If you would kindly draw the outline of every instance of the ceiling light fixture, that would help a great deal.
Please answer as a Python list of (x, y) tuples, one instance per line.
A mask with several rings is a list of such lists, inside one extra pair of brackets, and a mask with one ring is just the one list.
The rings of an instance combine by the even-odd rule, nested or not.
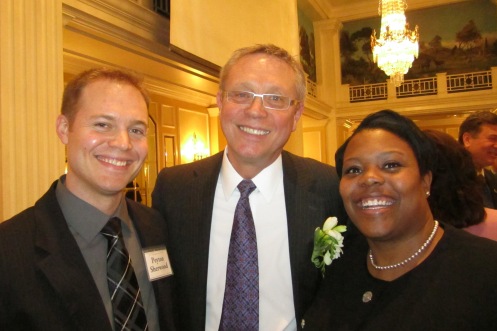
[(374, 60), (378, 65), (390, 78), (390, 82), (397, 87), (401, 85), (404, 80), (404, 76), (412, 66), (412, 62), (417, 58), (419, 49), (418, 42), (419, 39), (418, 26), (416, 25), (414, 30), (409, 30), (409, 24), (406, 22), (405, 11), (407, 4), (405, 0), (380, 0), (378, 10), (381, 17), (381, 23), (380, 38), (376, 40), (376, 32), (374, 29), (371, 38), (371, 46)]

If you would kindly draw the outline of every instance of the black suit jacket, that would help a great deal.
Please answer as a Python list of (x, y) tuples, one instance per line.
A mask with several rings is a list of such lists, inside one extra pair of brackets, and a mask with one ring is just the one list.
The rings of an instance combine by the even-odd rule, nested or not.
[(488, 196), (487, 197), (487, 201), (488, 200), (493, 203), (493, 206), (486, 204), (485, 203), (485, 207), (496, 209), (497, 209), (497, 175), (492, 172), (491, 170), (485, 169), (484, 170), (485, 183), (487, 187), (485, 191), (485, 188), (483, 194)]
[[(205, 330), (207, 273), (208, 269), (209, 241), (215, 191), (223, 157), (223, 151), (213, 156), (193, 163), (164, 169), (160, 173), (152, 197), (153, 207), (159, 210), (167, 222), (170, 257), (178, 287), (176, 293), (180, 320), (179, 324), (181, 330), (190, 331)], [(286, 209), (288, 225), (290, 256), (295, 311), (297, 324), (314, 297), (321, 278), (320, 274), (311, 261), (314, 231), (316, 227), (321, 226), (327, 217), (334, 216), (345, 222), (346, 216), (338, 190), (338, 178), (334, 168), (314, 160), (299, 157), (284, 151), (282, 155)]]
[[(0, 224), (0, 330), (61, 330), (112, 331), (102, 300), (89, 270), (77, 244), (67, 225), (55, 195), (56, 181), (46, 194), (32, 206), (11, 219)], [(143, 248), (165, 244), (165, 227), (163, 221), (156, 211), (134, 202), (128, 200), (128, 209)], [(172, 308), (172, 276), (153, 282), (153, 287), (158, 309), (161, 330), (175, 330)]]

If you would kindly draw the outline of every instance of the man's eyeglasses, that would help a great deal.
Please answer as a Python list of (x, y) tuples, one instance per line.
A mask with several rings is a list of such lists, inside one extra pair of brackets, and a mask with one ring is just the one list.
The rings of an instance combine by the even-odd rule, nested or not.
[(244, 91), (228, 91), (222, 93), (228, 101), (238, 104), (247, 105), (251, 105), (255, 97), (260, 97), (264, 108), (276, 110), (287, 110), (290, 106), (298, 104), (301, 101), (293, 100), (288, 97), (275, 94), (257, 94), (252, 92)]

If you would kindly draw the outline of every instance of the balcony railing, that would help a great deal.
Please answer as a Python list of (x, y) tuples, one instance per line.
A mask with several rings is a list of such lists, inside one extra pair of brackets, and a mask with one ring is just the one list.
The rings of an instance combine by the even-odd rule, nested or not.
[(437, 95), (437, 77), (431, 77), (429, 78), (417, 79), (409, 80), (405, 81), (402, 85), (396, 88), (396, 92), (397, 98), (412, 97), (412, 96)]
[(480, 72), (468, 73), (463, 74), (459, 74), (447, 76), (447, 89), (448, 93), (453, 93), (458, 92), (479, 90), (488, 89), (492, 89), (492, 76), (490, 71), (484, 71)]
[[(348, 86), (350, 103), (364, 102), (380, 100), (385, 100), (391, 98), (401, 98), (425, 96), (442, 94), (494, 89), (497, 87), (493, 86), (493, 80), (497, 80), (497, 67), (492, 67), (491, 70), (460, 74), (456, 74), (448, 75), (444, 73), (440, 73), (435, 77), (407, 80), (399, 87), (395, 88), (389, 87), (387, 82), (383, 83)], [(395, 96), (389, 96), (389, 90), (391, 94), (395, 90)], [(343, 86), (347, 89), (347, 84)]]
[(378, 100), (383, 100), (387, 99), (388, 94), (387, 93), (387, 85), (384, 83), (379, 83), (377, 84), (372, 84), (356, 86), (351, 86), (349, 89), (349, 94), (350, 102), (356, 102)]
[(171, 17), (170, 16), (170, 0), (154, 0), (153, 3), (153, 10), (157, 13), (167, 18)]
[(307, 78), (306, 83), (307, 81), (307, 95), (311, 96), (315, 98), (317, 98), (317, 84), (313, 81)]

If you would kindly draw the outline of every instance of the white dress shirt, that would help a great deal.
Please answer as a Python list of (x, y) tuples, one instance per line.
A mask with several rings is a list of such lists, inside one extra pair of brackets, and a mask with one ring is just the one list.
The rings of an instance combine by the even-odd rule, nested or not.
[[(249, 198), (256, 230), (258, 254), (259, 276), (259, 330), (264, 331), (296, 330), (295, 314), (290, 263), (288, 235), (283, 180), (282, 160), (280, 156), (275, 162), (263, 170), (252, 180), (257, 187), (252, 193)], [(235, 208), (240, 196), (237, 186), (243, 179), (234, 169), (228, 159), (226, 149), (224, 155), (222, 166), (216, 188), (210, 238), (207, 286), (206, 319), (206, 331), (218, 331), (222, 312), (226, 275), (228, 253)]]

